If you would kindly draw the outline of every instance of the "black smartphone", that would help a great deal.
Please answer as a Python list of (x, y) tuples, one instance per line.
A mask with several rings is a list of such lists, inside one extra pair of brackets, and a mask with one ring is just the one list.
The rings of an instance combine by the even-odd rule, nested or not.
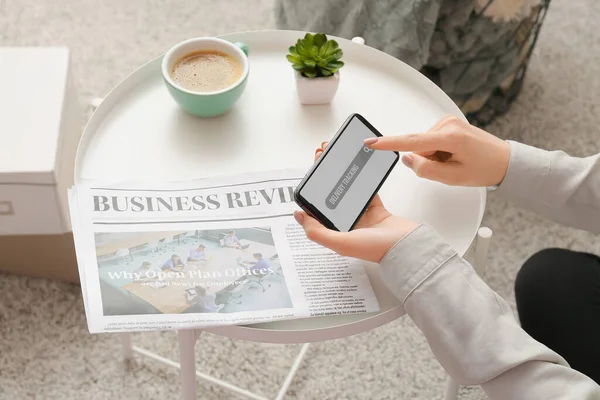
[(295, 201), (302, 209), (317, 219), (326, 227), (339, 231), (346, 232), (352, 229), (365, 211), (368, 205), (380, 188), (399, 159), (398, 152), (372, 150), (364, 144), (364, 139), (383, 136), (363, 117), (356, 113), (349, 116), (330, 142), (322, 154), (294, 191)]

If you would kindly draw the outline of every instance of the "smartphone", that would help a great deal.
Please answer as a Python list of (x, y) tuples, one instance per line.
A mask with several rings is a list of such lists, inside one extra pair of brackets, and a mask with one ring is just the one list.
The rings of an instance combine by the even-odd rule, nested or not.
[(399, 159), (398, 152), (372, 150), (364, 144), (364, 139), (383, 136), (363, 117), (357, 113), (350, 115), (329, 143), (325, 150), (294, 191), (295, 201), (301, 208), (328, 228), (344, 232), (350, 231), (358, 221), (375, 195), (378, 191)]

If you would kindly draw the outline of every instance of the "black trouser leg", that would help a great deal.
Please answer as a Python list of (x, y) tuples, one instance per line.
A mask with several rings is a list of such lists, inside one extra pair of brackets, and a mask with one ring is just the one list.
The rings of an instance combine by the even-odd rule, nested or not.
[(600, 384), (600, 258), (594, 255), (560, 249), (546, 249), (534, 255), (526, 261), (516, 277), (515, 291), (520, 322), (524, 330), (537, 340), (564, 357), (572, 368), (585, 374)]

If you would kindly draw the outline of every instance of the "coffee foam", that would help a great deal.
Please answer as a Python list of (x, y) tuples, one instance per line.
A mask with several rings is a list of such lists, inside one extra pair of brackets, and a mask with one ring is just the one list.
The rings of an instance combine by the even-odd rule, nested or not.
[(196, 92), (212, 92), (227, 88), (239, 80), (243, 72), (243, 66), (238, 61), (228, 54), (214, 50), (189, 53), (176, 62), (171, 72), (171, 77), (176, 84), (188, 90)]

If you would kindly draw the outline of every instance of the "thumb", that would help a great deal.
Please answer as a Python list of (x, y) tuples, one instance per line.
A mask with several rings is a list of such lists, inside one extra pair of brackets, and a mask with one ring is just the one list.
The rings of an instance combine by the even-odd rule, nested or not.
[(333, 250), (339, 253), (338, 250), (344, 239), (345, 233), (332, 230), (327, 228), (315, 219), (304, 212), (300, 211), (294, 211), (294, 217), (299, 224), (303, 227), (308, 239)]
[(454, 185), (458, 183), (460, 168), (459, 164), (450, 162), (441, 162), (429, 159), (418, 154), (403, 154), (402, 161), (405, 165), (413, 170), (417, 176), (427, 179), (436, 181), (450, 185)]

